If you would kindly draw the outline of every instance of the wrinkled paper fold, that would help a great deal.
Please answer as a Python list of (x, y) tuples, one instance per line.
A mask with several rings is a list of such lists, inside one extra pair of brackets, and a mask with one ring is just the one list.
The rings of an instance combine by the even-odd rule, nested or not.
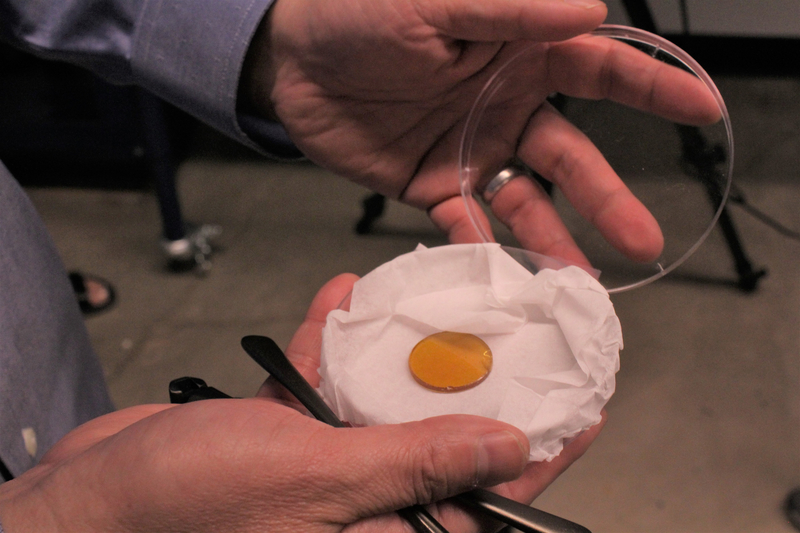
[[(545, 269), (534, 275), (495, 244), (467, 244), (428, 248), (420, 247), (377, 268), (354, 284), (350, 309), (330, 312), (323, 334), (320, 392), (339, 417), (357, 425), (398, 423), (454, 413), (471, 414), (498, 419), (520, 428), (529, 437), (532, 461), (549, 460), (559, 454), (565, 442), (600, 421), (602, 408), (613, 393), (622, 340), (620, 325), (606, 290), (591, 276), (574, 265), (557, 270)], [(413, 347), (426, 336), (442, 331), (470, 333), (481, 337), (493, 352), (493, 369), (485, 381), (474, 388), (454, 393), (433, 392), (416, 383), (408, 367), (408, 357)]]

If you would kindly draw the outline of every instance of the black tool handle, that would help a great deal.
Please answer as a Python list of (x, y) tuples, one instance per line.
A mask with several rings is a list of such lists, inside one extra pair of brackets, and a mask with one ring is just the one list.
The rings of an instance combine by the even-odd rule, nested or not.
[[(273, 376), (303, 404), (316, 419), (334, 427), (347, 427), (329, 407), (319, 395), (283, 354), (283, 352), (273, 340), (267, 337), (251, 335), (244, 337), (241, 341), (242, 346), (251, 358), (272, 376)], [(280, 357), (273, 356), (277, 353), (281, 353)]]
[(528, 533), (592, 533), (588, 529), (580, 525), (562, 518), (509, 499), (484, 489), (478, 488), (466, 493), (456, 496), (455, 500), (486, 513), (503, 522), (513, 526), (519, 530)]
[(169, 387), (170, 403), (175, 404), (182, 404), (195, 401), (209, 399), (232, 398), (225, 393), (207, 385), (205, 381), (199, 378), (191, 377), (181, 377), (171, 381)]

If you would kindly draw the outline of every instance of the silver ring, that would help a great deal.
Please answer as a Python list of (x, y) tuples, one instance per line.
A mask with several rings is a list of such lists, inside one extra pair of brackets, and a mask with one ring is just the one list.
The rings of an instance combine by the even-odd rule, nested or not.
[(512, 180), (518, 177), (530, 177), (527, 171), (522, 167), (515, 165), (511, 165), (502, 170), (489, 181), (482, 195), (485, 202), (489, 204), (501, 189)]

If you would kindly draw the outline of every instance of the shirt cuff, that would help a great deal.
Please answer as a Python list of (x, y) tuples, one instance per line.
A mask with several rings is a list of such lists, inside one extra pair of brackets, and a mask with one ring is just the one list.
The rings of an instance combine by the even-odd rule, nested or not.
[(273, 157), (282, 160), (295, 160), (304, 158), (304, 154), (294, 145), (286, 131), (280, 123), (263, 119), (251, 114), (240, 113), (237, 118), (241, 128), (246, 134), (251, 139), (261, 147), (266, 149), (267, 153)]
[(132, 49), (131, 61), (134, 77), (140, 85), (227, 135), (260, 152), (280, 158), (295, 158), (298, 152), (280, 125), (256, 117), (236, 114), (238, 87), (245, 56), (256, 29), (274, 0), (216, 0), (201, 2), (194, 0), (146, 0), (138, 21)]

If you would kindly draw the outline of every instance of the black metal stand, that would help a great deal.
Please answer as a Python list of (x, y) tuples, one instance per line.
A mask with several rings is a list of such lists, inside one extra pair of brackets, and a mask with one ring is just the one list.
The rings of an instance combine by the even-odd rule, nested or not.
[(797, 488), (788, 495), (785, 502), (784, 509), (786, 517), (789, 522), (796, 530), (800, 531), (800, 488)]
[(363, 213), (362, 217), (357, 223), (355, 227), (355, 232), (360, 235), (368, 234), (372, 231), (373, 223), (381, 217), (385, 209), (386, 198), (378, 192), (366, 197), (362, 202)]
[[(707, 142), (697, 128), (686, 126), (678, 126), (678, 133), (681, 139), (683, 157), (685, 162), (696, 169), (699, 177), (705, 185), (713, 209), (718, 209), (721, 201), (721, 192), (717, 184), (704, 179), (702, 177), (712, 175), (714, 166), (720, 162), (720, 147), (709, 147)], [(754, 269), (745, 251), (726, 205), (722, 210), (718, 221), (730, 251), (738, 277), (737, 287), (745, 292), (755, 292), (759, 280), (767, 274), (766, 269)], [(654, 34), (658, 33), (653, 16), (645, 0), (621, 0), (634, 26)]]
[[(719, 223), (729, 247), (739, 279), (738, 287), (745, 292), (751, 292), (756, 289), (759, 279), (766, 275), (766, 269), (754, 270), (750, 261), (745, 253), (732, 219), (726, 207), (720, 213)], [(702, 170), (704, 165), (716, 164), (713, 155), (713, 150), (709, 151), (706, 143), (696, 128), (684, 127), (679, 127), (684, 157), (688, 163), (698, 168), (700, 175), (705, 175)], [(645, 0), (622, 0), (634, 25), (652, 33), (657, 33), (653, 17)], [(784, 512), (789, 523), (800, 532), (800, 488), (789, 493), (784, 503)], [(713, 184), (706, 183), (709, 196), (716, 209), (719, 205), (719, 192)]]
[[(696, 127), (678, 125), (677, 129), (681, 142), (683, 159), (686, 164), (695, 170), (697, 179), (702, 182), (705, 187), (711, 206), (715, 211), (719, 208), (723, 198), (723, 192), (720, 188), (718, 183), (705, 177), (715, 175), (715, 167), (724, 160), (724, 154), (721, 146), (709, 146), (706, 140)], [(768, 273), (765, 269), (754, 269), (744, 250), (734, 224), (727, 207), (723, 207), (719, 215), (718, 223), (728, 245), (738, 277), (737, 287), (745, 292), (753, 292), (757, 287), (758, 281)]]

